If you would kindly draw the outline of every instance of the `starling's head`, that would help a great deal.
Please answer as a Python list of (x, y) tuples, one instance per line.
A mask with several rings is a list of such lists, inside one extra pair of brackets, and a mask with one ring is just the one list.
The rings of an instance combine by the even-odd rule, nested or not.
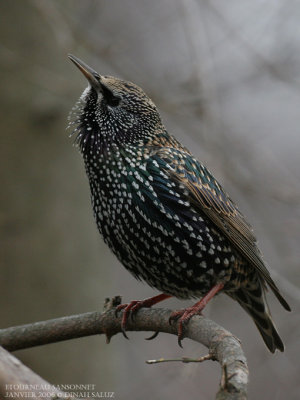
[(145, 94), (143, 90), (136, 85), (110, 76), (102, 76), (73, 55), (69, 55), (70, 60), (75, 64), (88, 80), (88, 86), (84, 91), (74, 109), (71, 116), (71, 123), (76, 125), (77, 140), (82, 151), (98, 151), (114, 143), (118, 144), (137, 143), (147, 141), (157, 133), (162, 131), (162, 124), (159, 114), (155, 105), (149, 97)]

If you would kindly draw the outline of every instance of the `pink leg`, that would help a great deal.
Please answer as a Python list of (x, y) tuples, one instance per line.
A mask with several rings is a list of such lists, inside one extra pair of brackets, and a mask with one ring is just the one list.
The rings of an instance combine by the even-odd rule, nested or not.
[(158, 303), (171, 297), (173, 296), (169, 295), (162, 293), (162, 294), (149, 298), (140, 301), (134, 300), (129, 303), (122, 304), (116, 307), (116, 315), (120, 310), (124, 310), (123, 312), (121, 324), (122, 330), (125, 337), (127, 338), (126, 331), (126, 325), (130, 313), (132, 317), (140, 308), (148, 308)]
[(183, 338), (184, 332), (184, 325), (189, 321), (192, 316), (201, 314), (201, 312), (207, 304), (219, 291), (223, 289), (224, 285), (223, 283), (218, 283), (210, 289), (206, 295), (202, 299), (196, 303), (191, 307), (185, 309), (172, 312), (170, 317), (170, 321), (179, 319), (178, 324), (178, 343), (182, 348), (181, 342)]

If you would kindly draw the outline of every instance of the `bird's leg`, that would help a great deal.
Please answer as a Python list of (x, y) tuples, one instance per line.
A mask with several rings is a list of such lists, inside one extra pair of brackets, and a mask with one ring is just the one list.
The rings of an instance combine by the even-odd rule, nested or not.
[(191, 317), (195, 315), (200, 315), (202, 311), (207, 304), (219, 291), (223, 289), (224, 285), (223, 283), (218, 283), (210, 289), (204, 297), (199, 301), (192, 306), (188, 308), (172, 312), (172, 313), (169, 319), (170, 323), (175, 320), (175, 321), (179, 319), (178, 324), (178, 343), (180, 347), (182, 347), (181, 342), (183, 338), (184, 334), (184, 325), (187, 324)]
[(126, 334), (126, 326), (128, 319), (129, 315), (133, 317), (136, 312), (141, 308), (149, 308), (154, 305), (158, 303), (171, 297), (173, 296), (169, 295), (163, 293), (161, 294), (153, 297), (138, 301), (139, 300), (134, 300), (129, 303), (122, 304), (116, 307), (116, 308), (115, 312), (116, 316), (119, 311), (123, 310), (122, 320), (121, 322), (121, 326), (123, 334), (126, 338), (128, 338)]

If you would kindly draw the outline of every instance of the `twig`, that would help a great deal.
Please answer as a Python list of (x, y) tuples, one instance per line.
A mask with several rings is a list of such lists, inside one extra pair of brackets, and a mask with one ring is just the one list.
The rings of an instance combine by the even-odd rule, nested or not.
[(214, 360), (214, 358), (211, 354), (207, 354), (209, 355), (206, 355), (196, 359), (185, 357), (173, 359), (166, 359), (162, 358), (153, 360), (147, 360), (146, 363), (149, 364), (154, 364), (168, 362), (176, 362), (189, 363), (193, 362), (198, 363), (208, 360)]

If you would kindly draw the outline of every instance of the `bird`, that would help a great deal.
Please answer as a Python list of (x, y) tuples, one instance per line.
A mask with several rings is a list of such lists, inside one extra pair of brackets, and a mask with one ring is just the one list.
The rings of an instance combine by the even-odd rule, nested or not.
[(182, 299), (199, 299), (193, 306), (171, 312), (170, 321), (177, 322), (178, 342), (181, 346), (186, 324), (194, 315), (198, 315), (212, 298), (222, 292), (238, 302), (252, 318), (269, 350), (274, 353), (276, 349), (284, 352), (284, 345), (273, 322), (266, 299), (268, 286), (285, 309), (291, 310), (272, 278), (263, 259), (251, 226), (233, 201), (207, 167), (195, 158), (191, 152), (166, 130), (156, 105), (138, 85), (112, 76), (100, 75), (83, 61), (69, 53), (69, 58), (87, 79), (88, 85), (71, 111), (69, 118), (69, 124), (83, 158), (90, 189), (93, 212), (98, 229), (104, 241), (127, 270), (137, 279), (143, 281), (161, 293), (156, 296), (139, 301), (135, 300), (118, 306), (117, 311), (122, 313), (121, 327), (125, 335), (128, 318), (143, 307), (150, 307), (171, 297)]

